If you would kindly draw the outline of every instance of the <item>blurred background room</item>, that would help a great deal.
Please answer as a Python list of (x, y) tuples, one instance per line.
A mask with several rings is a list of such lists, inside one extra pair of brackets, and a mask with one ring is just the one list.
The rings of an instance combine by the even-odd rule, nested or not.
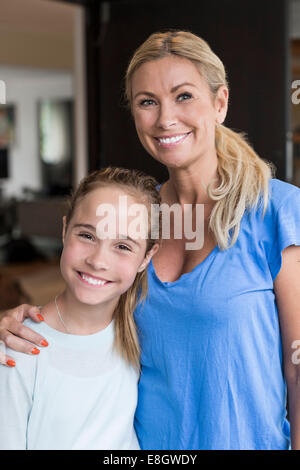
[(300, 186), (300, 0), (187, 0), (183, 1), (169, 0), (0, 0), (0, 311), (25, 302), (42, 305), (51, 299), (65, 287), (59, 271), (62, 223), (66, 198), (74, 186), (90, 171), (109, 165), (116, 165), (141, 169), (153, 175), (161, 182), (167, 179), (167, 170), (146, 154), (138, 141), (132, 120), (123, 98), (125, 70), (132, 53), (151, 32), (173, 28), (189, 30), (205, 38), (227, 67), (230, 87), (230, 108), (225, 124), (248, 134), (249, 141), (260, 155), (276, 165), (278, 178)]

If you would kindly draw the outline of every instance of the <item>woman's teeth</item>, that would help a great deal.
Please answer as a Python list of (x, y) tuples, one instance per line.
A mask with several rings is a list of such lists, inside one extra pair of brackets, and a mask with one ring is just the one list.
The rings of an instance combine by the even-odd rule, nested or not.
[(159, 142), (166, 144), (174, 143), (179, 141), (181, 140), (189, 134), (187, 133), (185, 134), (179, 135), (174, 137), (166, 138), (158, 138)]
[(99, 280), (92, 278), (81, 273), (81, 277), (87, 282), (92, 285), (103, 285), (107, 283), (109, 281)]

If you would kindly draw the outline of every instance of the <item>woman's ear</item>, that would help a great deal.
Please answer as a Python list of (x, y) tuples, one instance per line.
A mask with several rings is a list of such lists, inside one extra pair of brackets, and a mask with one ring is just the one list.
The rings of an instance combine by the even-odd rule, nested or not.
[(66, 230), (66, 216), (63, 216), (62, 220), (63, 222), (62, 238), (62, 241), (64, 245)]
[(152, 248), (148, 251), (144, 259), (137, 272), (142, 272), (148, 265), (151, 259), (158, 250), (160, 246), (158, 243), (155, 243)]
[(228, 106), (228, 98), (229, 94), (228, 89), (225, 85), (219, 87), (215, 100), (216, 119), (216, 123), (221, 125), (224, 121), (226, 117)]

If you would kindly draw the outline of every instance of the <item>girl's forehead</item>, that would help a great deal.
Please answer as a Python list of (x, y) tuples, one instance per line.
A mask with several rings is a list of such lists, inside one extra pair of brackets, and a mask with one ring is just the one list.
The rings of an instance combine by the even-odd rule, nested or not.
[(135, 195), (131, 192), (117, 186), (108, 186), (106, 187), (95, 188), (91, 191), (80, 200), (76, 204), (73, 216), (72, 218), (94, 218), (100, 215), (104, 215), (106, 211), (111, 210), (119, 216), (127, 214), (130, 207), (137, 204), (143, 208), (143, 213), (148, 212), (148, 206), (145, 200), (142, 196)]
[(139, 202), (137, 197), (134, 197), (130, 191), (114, 185), (115, 186), (105, 186), (93, 189), (87, 195), (82, 198), (81, 203), (87, 205), (98, 205), (102, 203), (118, 204), (120, 199), (125, 197), (129, 200), (133, 202)]

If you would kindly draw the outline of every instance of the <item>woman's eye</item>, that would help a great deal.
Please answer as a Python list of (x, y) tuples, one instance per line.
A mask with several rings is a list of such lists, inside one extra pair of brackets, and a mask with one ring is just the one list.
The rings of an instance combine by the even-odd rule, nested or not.
[(156, 103), (151, 99), (144, 99), (142, 100), (141, 100), (139, 104), (142, 106), (146, 106), (144, 107), (150, 106)]
[(179, 95), (178, 94), (177, 100), (180, 101), (185, 101), (193, 97), (192, 96), (190, 93), (183, 93)]
[(82, 233), (78, 234), (79, 237), (85, 239), (93, 241), (94, 239), (93, 235), (88, 233)]

